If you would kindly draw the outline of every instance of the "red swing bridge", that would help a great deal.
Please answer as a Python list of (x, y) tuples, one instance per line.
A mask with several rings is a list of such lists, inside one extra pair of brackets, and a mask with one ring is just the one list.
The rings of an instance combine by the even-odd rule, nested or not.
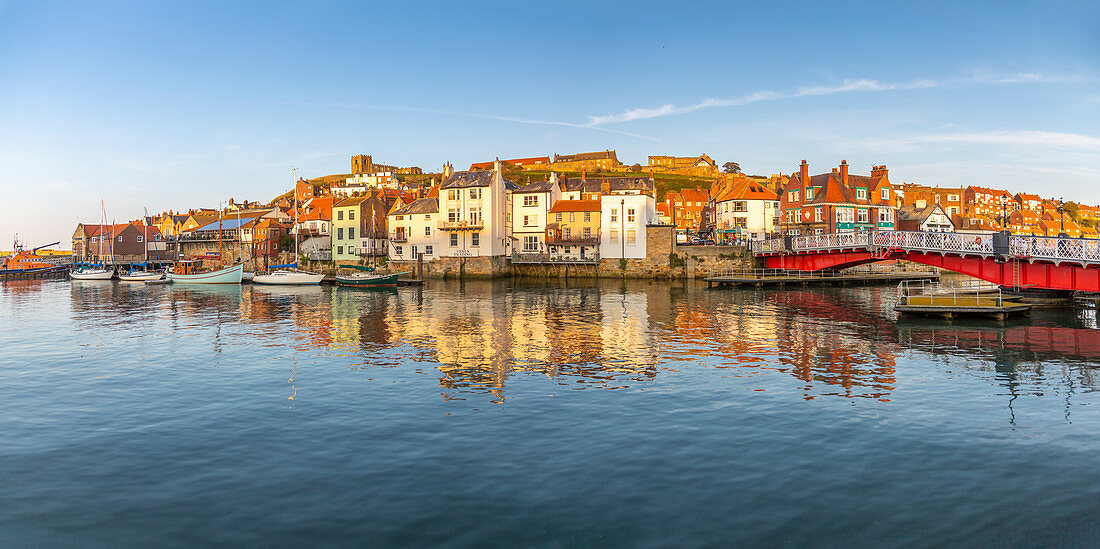
[(960, 273), (1011, 288), (1069, 290), (1087, 292), (1100, 292), (1100, 240), (1062, 237), (1017, 236), (1002, 232), (990, 234), (892, 231), (853, 231), (807, 236), (791, 236), (754, 242), (751, 251), (768, 268), (804, 271), (839, 269), (886, 260), (906, 260)]

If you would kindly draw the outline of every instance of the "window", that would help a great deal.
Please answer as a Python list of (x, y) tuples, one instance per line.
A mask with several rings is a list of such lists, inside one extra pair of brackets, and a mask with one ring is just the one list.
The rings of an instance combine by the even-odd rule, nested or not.
[(350, 227), (349, 229), (348, 227), (348, 240), (355, 239), (355, 229), (354, 227)]
[(120, 234), (117, 239), (119, 243), (123, 242), (123, 238)]
[(571, 237), (571, 228), (569, 227), (565, 227), (564, 232), (564, 237), (567, 238)]
[(344, 218), (344, 211), (342, 210), (338, 210), (337, 215), (338, 220), (343, 220)]
[(403, 215), (397, 215), (396, 218), (397, 221), (402, 221), (404, 217)]
[(349, 246), (348, 249), (348, 254), (353, 255), (357, 254), (356, 253), (356, 248), (353, 246)]
[(747, 201), (735, 201), (733, 204), (733, 212), (747, 212)]
[(528, 227), (526, 226), (531, 226), (535, 225), (535, 216), (529, 216), (525, 215), (524, 217), (523, 215), (523, 226)]
[(396, 245), (394, 247), (395, 255), (400, 256), (402, 255), (402, 246)]
[(798, 200), (798, 191), (793, 190), (788, 192), (788, 201), (791, 202), (797, 202)]
[(472, 223), (479, 223), (482, 219), (482, 207), (471, 207), (469, 210), (469, 221)]
[(349, 210), (348, 215), (348, 219), (351, 220), (355, 220), (355, 211), (353, 210)]
[(614, 223), (618, 221), (618, 209), (616, 208), (611, 208), (610, 211), (610, 223)]
[(472, 200), (477, 200), (481, 199), (481, 188), (471, 188), (469, 191), (469, 198)]
[(882, 187), (881, 190), (881, 199), (884, 200), (888, 200), (889, 198), (890, 189), (887, 187)]
[(527, 207), (538, 206), (538, 199), (537, 195), (524, 195), (523, 206)]
[(948, 209), (948, 214), (950, 215), (954, 215), (958, 214), (958, 208), (954, 206), (949, 206)]
[(430, 221), (431, 217), (431, 215), (429, 214), (425, 214), (424, 216), (424, 220), (426, 221)]
[(869, 219), (868, 210), (864, 209), (858, 209), (858, 223), (868, 223)]
[(938, 204), (941, 202), (941, 195), (938, 195), (938, 194), (934, 196), (934, 201), (937, 205)]
[(451, 200), (459, 200), (459, 192), (461, 192), (457, 189), (452, 189), (448, 190), (448, 199)]
[(425, 248), (424, 255), (433, 255), (433, 246), (431, 245), (426, 245)]
[(879, 221), (888, 223), (892, 221), (892, 210), (888, 209), (880, 209), (879, 212)]
[(570, 212), (569, 215), (569, 222), (575, 222), (575, 212)]
[(555, 214), (555, 221), (560, 223), (563, 219), (563, 216), (561, 212)]
[(626, 232), (627, 240), (626, 244), (632, 245), (636, 244), (636, 230), (629, 230)]
[(959, 199), (958, 195), (948, 195), (947, 200), (950, 202), (957, 202)]
[(458, 233), (452, 233), (454, 232), (450, 233), (450, 246), (453, 247), (457, 247), (458, 245)]
[(429, 226), (425, 226), (424, 229), (424, 236), (426, 237), (430, 237), (431, 235), (431, 227)]
[(411, 257), (416, 258), (417, 256), (417, 247), (416, 245), (412, 245), (411, 248)]
[[(583, 219), (584, 222), (590, 222), (591, 220), (591, 212), (584, 212)], [(560, 222), (560, 217), (559, 220)]]
[(807, 189), (806, 190), (806, 200), (812, 200), (814, 197), (814, 190), (813, 188), (809, 188)]
[(135, 240), (139, 243), (143, 242), (144, 241), (144, 237), (142, 235), (138, 235)]
[(592, 232), (591, 227), (584, 227), (582, 233), (584, 238), (591, 238), (592, 234)]
[(344, 238), (344, 229), (345, 228), (341, 227), (337, 229), (337, 239), (339, 240), (343, 240)]
[(538, 240), (537, 236), (524, 236), (523, 245), (523, 250), (526, 252), (532, 252), (537, 251), (538, 247)]
[(628, 209), (627, 210), (627, 222), (634, 222), (635, 220), (635, 210), (634, 208), (630, 208)]
[(448, 222), (458, 222), (460, 217), (458, 208), (448, 208)]
[(816, 207), (815, 210), (815, 222), (821, 222), (823, 219), (823, 208), (821, 207)]
[(866, 199), (866, 191), (863, 189), (857, 189), (856, 195), (857, 194), (857, 199)]
[(337, 253), (338, 255), (342, 255), (344, 253), (343, 251), (344, 247), (342, 246), (337, 246)]
[(610, 242), (613, 243), (618, 243), (619, 239), (619, 234), (618, 230), (612, 229), (609, 234), (610, 238)]
[(480, 233), (478, 232), (475, 232), (471, 233), (471, 246), (474, 247), (478, 247), (480, 243)]

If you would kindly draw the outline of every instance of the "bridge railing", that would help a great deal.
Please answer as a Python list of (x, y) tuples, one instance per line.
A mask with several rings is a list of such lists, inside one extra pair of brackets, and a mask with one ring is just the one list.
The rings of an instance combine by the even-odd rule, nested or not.
[(878, 248), (898, 248), (910, 250), (921, 250), (954, 253), (975, 253), (987, 255), (994, 253), (992, 235), (965, 233), (893, 231), (881, 231), (874, 234), (874, 245)]
[(1020, 257), (1040, 259), (1093, 262), (1100, 262), (1100, 241), (1095, 239), (1023, 236), (1013, 236), (1010, 242), (1011, 255)]
[[(975, 254), (990, 256), (1006, 252), (994, 248), (994, 234), (897, 231), (857, 231), (795, 237), (791, 238), (791, 252), (861, 248), (898, 249), (957, 254)], [(1029, 236), (1010, 236), (1008, 255), (1023, 258), (1092, 263), (1100, 263), (1100, 240), (1080, 238)], [(777, 238), (753, 243), (753, 252), (759, 254), (784, 252), (785, 248), (784, 238)]]

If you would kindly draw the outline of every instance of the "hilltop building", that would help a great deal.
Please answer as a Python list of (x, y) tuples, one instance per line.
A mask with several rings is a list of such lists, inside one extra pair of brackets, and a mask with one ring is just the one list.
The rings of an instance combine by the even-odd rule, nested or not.
[(870, 176), (850, 175), (846, 161), (841, 162), (839, 169), (834, 168), (833, 172), (810, 176), (807, 162), (803, 159), (799, 173), (792, 175), (781, 197), (782, 221), (786, 226), (787, 234), (804, 235), (831, 233), (858, 230), (893, 230), (895, 226), (895, 191), (889, 182), (887, 166), (873, 166)]
[[(612, 171), (622, 168), (622, 164), (617, 158), (615, 150), (608, 150), (604, 151), (561, 155), (555, 154), (549, 166), (538, 166), (537, 169), (547, 169), (559, 172), (604, 171)], [(525, 166), (525, 169), (536, 169), (531, 166)]]
[(648, 168), (653, 171), (708, 177), (717, 175), (721, 171), (713, 159), (704, 153), (698, 156), (688, 157), (664, 156), (648, 156)]

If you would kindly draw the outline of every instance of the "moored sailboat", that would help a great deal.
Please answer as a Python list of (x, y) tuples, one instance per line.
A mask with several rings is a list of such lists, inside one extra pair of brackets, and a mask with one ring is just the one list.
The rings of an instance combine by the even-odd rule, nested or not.
[[(296, 262), (290, 264), (271, 266), (277, 270), (263, 274), (257, 274), (252, 277), (252, 282), (256, 284), (285, 285), (307, 285), (320, 284), (324, 277), (323, 273), (315, 273), (298, 269)], [(297, 193), (295, 189), (294, 194), (294, 207), (295, 216), (294, 221), (294, 257), (299, 258), (298, 240), (297, 215), (298, 211), (297, 198)]]
[(346, 268), (356, 269), (360, 272), (355, 272), (351, 274), (337, 274), (335, 278), (338, 285), (343, 286), (366, 288), (377, 288), (396, 287), (398, 282), (399, 275), (407, 273), (400, 273), (382, 274), (376, 273), (373, 267), (354, 265), (342, 265), (339, 267)]
[[(113, 266), (110, 269), (106, 268), (103, 262), (103, 242), (112, 240), (113, 225), (109, 226), (106, 224), (105, 210), (101, 199), (101, 222), (98, 228), (96, 238), (99, 242), (100, 254), (100, 263), (91, 265), (83, 264), (76, 266), (69, 274), (72, 279), (79, 280), (109, 280), (113, 278), (115, 274)], [(113, 245), (111, 248), (112, 262), (113, 265)]]

